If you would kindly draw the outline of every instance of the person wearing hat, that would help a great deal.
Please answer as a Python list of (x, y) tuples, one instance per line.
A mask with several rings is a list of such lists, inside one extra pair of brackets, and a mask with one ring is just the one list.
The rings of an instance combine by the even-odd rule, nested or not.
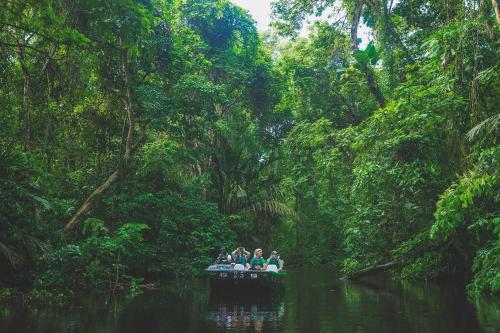
[(277, 270), (282, 270), (284, 263), (284, 261), (280, 259), (279, 255), (277, 251), (272, 251), (271, 255), (267, 260), (265, 266), (266, 267), (269, 265), (274, 265), (279, 269)]
[(251, 259), (250, 264), (250, 269), (255, 270), (264, 270), (265, 268), (265, 259), (262, 257), (263, 253), (262, 249), (259, 248), (254, 251), (254, 257)]
[(216, 260), (216, 264), (230, 264), (232, 259), (231, 260), (231, 255), (227, 253), (227, 249), (224, 247), (222, 247), (219, 252), (219, 254)]

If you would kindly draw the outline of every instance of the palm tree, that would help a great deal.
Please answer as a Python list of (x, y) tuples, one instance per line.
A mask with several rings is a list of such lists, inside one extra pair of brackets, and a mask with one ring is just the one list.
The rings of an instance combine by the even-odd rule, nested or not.
[[(48, 246), (41, 240), (33, 236), (35, 230), (32, 222), (36, 219), (34, 215), (37, 207), (41, 205), (47, 208), (51, 205), (46, 200), (34, 194), (35, 190), (30, 183), (30, 178), (33, 171), (29, 166), (25, 156), (11, 147), (7, 146), (0, 146), (0, 210), (3, 214), (0, 214), (0, 257), (4, 258), (6, 263), (11, 266), (14, 270), (19, 269), (27, 259), (31, 259), (41, 251), (44, 252), (48, 250)], [(13, 270), (3, 270), (8, 272)]]

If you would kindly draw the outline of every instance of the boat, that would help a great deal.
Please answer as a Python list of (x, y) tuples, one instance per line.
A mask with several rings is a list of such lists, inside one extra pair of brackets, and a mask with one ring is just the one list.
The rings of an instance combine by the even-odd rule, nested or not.
[(232, 290), (237, 289), (241, 291), (255, 292), (256, 290), (263, 291), (275, 291), (280, 289), (282, 285), (282, 278), (287, 275), (286, 271), (279, 271), (275, 265), (269, 265), (266, 270), (256, 270), (246, 269), (243, 265), (225, 264), (215, 264), (210, 266), (205, 270), (209, 279), (210, 287), (214, 290)]

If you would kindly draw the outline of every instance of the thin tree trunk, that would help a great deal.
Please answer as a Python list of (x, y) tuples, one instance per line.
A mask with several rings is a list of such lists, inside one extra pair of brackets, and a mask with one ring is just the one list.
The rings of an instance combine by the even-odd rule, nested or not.
[(361, 0), (356, 0), (355, 5), (354, 11), (352, 15), (352, 21), (350, 33), (351, 33), (351, 50), (356, 51), (358, 47), (357, 46), (357, 42), (358, 28), (362, 12), (363, 5), (363, 1)]
[[(300, 254), (302, 246), (301, 242), (301, 238), (299, 232), (300, 224), (299, 226), (300, 221), (297, 219), (294, 223), (295, 231), (295, 258), (301, 258)], [(295, 212), (299, 212), (300, 205), (299, 200), (300, 202), (301, 195), (297, 192), (295, 192)]]
[(119, 274), (120, 256), (120, 250), (118, 250), (117, 257), (116, 267), (115, 274), (115, 284), (113, 290), (113, 294), (115, 294), (117, 286), (118, 286), (119, 278)]
[(500, 6), (497, 0), (491, 0), (493, 7), (495, 11), (496, 19), (498, 25), (500, 25)]
[(125, 141), (125, 147), (122, 162), (116, 171), (115, 171), (108, 177), (106, 181), (95, 190), (92, 193), (84, 202), (77, 211), (71, 218), (65, 226), (65, 230), (71, 229), (81, 220), (83, 216), (91, 210), (94, 204), (108, 188), (119, 180), (124, 175), (126, 167), (130, 159), (132, 151), (132, 145), (134, 129), (134, 121), (131, 98), (131, 91), (129, 83), (127, 64), (127, 49), (121, 48), (121, 58), (123, 74), (125, 86), (125, 97), (123, 100), (127, 114), (128, 122), (128, 128), (127, 137)]
[(479, 3), (479, 9), (480, 15), (485, 22), (485, 25), (486, 31), (490, 39), (490, 40), (494, 41), (495, 39), (495, 31), (493, 25), (492, 21), (491, 23), (489, 12), (490, 14), (490, 9), (487, 0), (480, 0)]
[[(362, 72), (364, 75), (367, 82), (367, 85), (370, 92), (374, 97), (381, 108), (385, 108), (385, 99), (377, 83), (372, 69), (369, 68), (368, 64), (364, 64), (366, 65), (362, 65)], [(357, 36), (358, 28), (362, 12), (363, 6), (363, 0), (356, 0), (355, 5), (354, 11), (352, 14), (351, 31), (350, 29), (351, 39), (351, 48), (354, 53), (358, 50), (357, 40)]]
[(375, 32), (379, 41), (383, 46), (381, 50), (385, 55), (386, 66), (389, 73), (389, 86), (391, 89), (395, 88), (397, 84), (405, 81), (404, 71), (397, 68), (394, 64), (398, 62), (395, 55), (397, 50), (402, 51), (404, 59), (406, 63), (412, 63), (413, 59), (410, 52), (404, 43), (393, 22), (391, 16), (392, 4), (388, 9), (388, 4), (387, 0), (379, 1), (373, 1), (366, 0), (368, 8), (371, 10), (376, 21)]
[(23, 78), (23, 129), (22, 138), (24, 147), (28, 148), (30, 146), (31, 138), (31, 115), (29, 95), (30, 90), (29, 71), (28, 67), (25, 60), (25, 50), (24, 46), (19, 46), (19, 60), (21, 67)]
[(376, 81), (374, 72), (373, 71), (368, 65), (369, 64), (363, 64), (362, 67), (362, 72), (364, 73), (368, 88), (371, 93), (374, 97), (381, 108), (385, 108), (385, 99)]
[(394, 4), (394, 0), (391, 0), (389, 4), (388, 11), (389, 13), (392, 12), (393, 4)]
[(43, 151), (47, 159), (47, 164), (50, 169), (50, 164), (49, 162), (50, 160), (48, 152), (48, 144), (50, 137), (50, 130), (52, 121), (51, 104), (51, 84), (50, 79), (49, 72), (47, 72), (47, 116), (45, 126), (44, 134), (44, 138)]
[(126, 90), (126, 99), (124, 102), (127, 111), (128, 119), (128, 130), (126, 142), (125, 146), (124, 161), (127, 163), (129, 160), (131, 155), (132, 145), (134, 126), (134, 117), (132, 109), (131, 95), (131, 91), (129, 83), (127, 63), (128, 63), (127, 55), (128, 51), (122, 48), (121, 51), (122, 68), (124, 75), (125, 84)]
[(25, 118), (25, 127), (24, 138), (25, 146), (28, 147), (30, 146), (31, 138), (31, 112), (29, 102), (29, 79), (28, 75), (29, 75), (24, 69), (25, 66), (21, 66), (23, 67), (23, 107)]

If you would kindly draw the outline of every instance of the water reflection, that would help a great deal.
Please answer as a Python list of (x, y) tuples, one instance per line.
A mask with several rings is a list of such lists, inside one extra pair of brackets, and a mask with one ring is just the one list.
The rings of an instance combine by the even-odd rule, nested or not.
[(282, 321), (285, 311), (285, 304), (282, 300), (282, 293), (268, 294), (232, 294), (211, 292), (207, 308), (207, 318), (215, 322), (218, 330), (223, 331), (248, 332), (277, 332), (282, 330)]
[(89, 295), (78, 297), (72, 305), (64, 308), (53, 308), (49, 307), (29, 308), (0, 306), (0, 333), (154, 333), (185, 332), (189, 333), (244, 332), (301, 332), (312, 333), (319, 332), (352, 333), (431, 333), (435, 332), (452, 333), (500, 333), (500, 304), (497, 299), (471, 301), (466, 297), (463, 287), (458, 287), (429, 284), (403, 283), (382, 277), (368, 279), (352, 283), (339, 280), (335, 272), (324, 270), (291, 271), (284, 281), (285, 291), (281, 294), (211, 294), (206, 280), (171, 280), (162, 290), (147, 292), (135, 298), (120, 297), (112, 299)]

